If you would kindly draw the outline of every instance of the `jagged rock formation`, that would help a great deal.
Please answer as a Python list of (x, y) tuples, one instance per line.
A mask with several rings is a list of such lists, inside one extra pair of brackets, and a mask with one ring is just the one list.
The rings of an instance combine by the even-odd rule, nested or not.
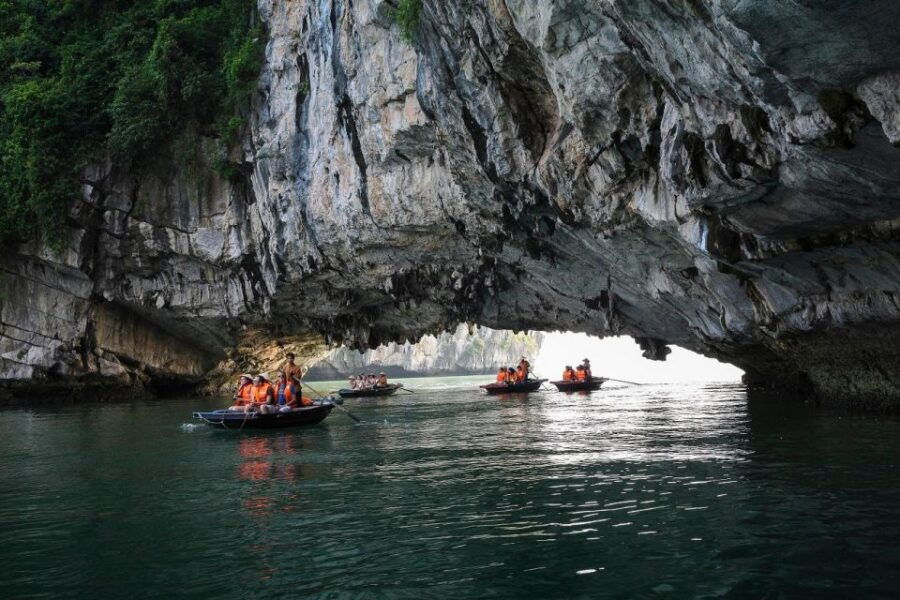
[(451, 375), (492, 373), (500, 366), (517, 364), (522, 356), (536, 357), (540, 349), (543, 334), (539, 332), (531, 333), (517, 333), (481, 327), (471, 329), (462, 323), (453, 333), (445, 332), (437, 336), (427, 335), (414, 344), (408, 342), (401, 344), (392, 342), (364, 352), (358, 352), (344, 346), (331, 351), (323, 358), (312, 365), (307, 378), (333, 379), (374, 369), (384, 370), (389, 376), (412, 375)]
[[(900, 398), (900, 270), (898, 230), (900, 215), (899, 5), (893, 1), (786, 3), (763, 0), (502, 0), (443, 2), (425, 0), (413, 46), (401, 41), (386, 0), (259, 0), (269, 39), (252, 125), (231, 158), (241, 176), (226, 183), (203, 164), (203, 151), (192, 166), (165, 160), (140, 176), (103, 164), (85, 174), (84, 203), (74, 208), (71, 251), (58, 258), (27, 247), (3, 258), (0, 369), (5, 379), (146, 372), (192, 375), (221, 357), (245, 324), (265, 325), (274, 334), (310, 330), (355, 346), (372, 346), (474, 322), (499, 329), (561, 329), (635, 335), (649, 357), (664, 358), (667, 344), (678, 344), (740, 365), (754, 382), (798, 385), (840, 402), (896, 407)], [(156, 364), (165, 353), (137, 356), (138, 338), (98, 335), (101, 306), (123, 323), (140, 322), (185, 352), (171, 363)]]

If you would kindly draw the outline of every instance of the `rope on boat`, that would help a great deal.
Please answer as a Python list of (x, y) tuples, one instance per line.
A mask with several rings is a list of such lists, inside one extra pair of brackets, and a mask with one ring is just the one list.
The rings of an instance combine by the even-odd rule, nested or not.
[[(221, 414), (222, 416), (218, 422), (208, 419), (201, 413), (196, 413), (199, 418), (209, 425), (222, 427), (222, 428), (227, 430), (228, 428), (226, 424), (224, 415), (229, 412), (225, 409)], [(245, 415), (239, 428), (238, 431), (241, 431), (252, 413), (245, 410)]]
[(216, 423), (206, 418), (203, 414), (199, 412), (195, 414), (200, 417), (199, 418), (205, 422), (210, 425), (221, 425), (221, 421), (220, 423)]
[[(245, 409), (245, 415), (239, 428), (238, 431), (242, 431), (243, 428), (251, 413), (251, 411)], [(222, 420), (223, 428), (227, 428), (224, 423), (224, 416)]]

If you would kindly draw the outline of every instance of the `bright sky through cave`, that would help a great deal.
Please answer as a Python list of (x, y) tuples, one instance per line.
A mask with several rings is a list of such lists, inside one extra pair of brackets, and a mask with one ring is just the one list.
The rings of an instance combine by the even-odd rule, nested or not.
[(585, 357), (590, 359), (594, 375), (647, 383), (702, 382), (720, 382), (739, 381), (743, 372), (738, 368), (674, 346), (666, 361), (653, 361), (643, 358), (638, 344), (631, 337), (617, 337), (601, 339), (581, 333), (563, 332), (546, 333), (539, 355), (532, 361), (535, 373), (542, 377), (559, 379), (566, 365), (577, 366)]

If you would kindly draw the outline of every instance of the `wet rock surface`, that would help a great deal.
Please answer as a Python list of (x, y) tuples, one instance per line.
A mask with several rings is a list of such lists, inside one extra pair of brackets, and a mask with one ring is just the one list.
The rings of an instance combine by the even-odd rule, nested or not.
[[(141, 372), (193, 377), (235, 345), (244, 326), (261, 326), (275, 336), (303, 331), (361, 348), (473, 323), (504, 329), (563, 329), (637, 337), (649, 358), (665, 358), (667, 344), (677, 344), (739, 365), (756, 384), (795, 386), (846, 405), (900, 407), (900, 362), (891, 340), (900, 330), (900, 178), (897, 2), (865, 2), (776, 3), (760, 0), (609, 0), (589, 3), (559, 0), (425, 1), (413, 45), (404, 43), (392, 18), (393, 3), (380, 0), (314, 2), (259, 0), (269, 39), (250, 127), (230, 156), (236, 176), (226, 181), (214, 173), (202, 147), (192, 165), (169, 161), (135, 174), (104, 164), (85, 174), (84, 202), (74, 208), (70, 250), (59, 257), (25, 246), (3, 257), (0, 363), (4, 379), (20, 381), (93, 376), (133, 379)], [(187, 353), (160, 367), (151, 356), (127, 356), (125, 338), (106, 349), (97, 337), (97, 308), (110, 304), (125, 325), (135, 316)]]

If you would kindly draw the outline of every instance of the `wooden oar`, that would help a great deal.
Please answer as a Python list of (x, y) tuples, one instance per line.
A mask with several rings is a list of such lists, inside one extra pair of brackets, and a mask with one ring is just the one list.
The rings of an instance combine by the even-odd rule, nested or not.
[[(362, 420), (356, 416), (348, 410), (343, 407), (342, 405), (331, 402), (332, 405), (345, 413), (353, 420), (358, 423)], [(307, 384), (301, 381), (300, 383), (312, 392), (316, 394), (321, 400), (327, 400), (324, 396), (316, 390)]]
[(647, 385), (652, 385), (648, 383), (641, 383), (623, 380), (606, 377), (602, 378), (608, 381), (613, 381), (627, 384), (640, 386)]

